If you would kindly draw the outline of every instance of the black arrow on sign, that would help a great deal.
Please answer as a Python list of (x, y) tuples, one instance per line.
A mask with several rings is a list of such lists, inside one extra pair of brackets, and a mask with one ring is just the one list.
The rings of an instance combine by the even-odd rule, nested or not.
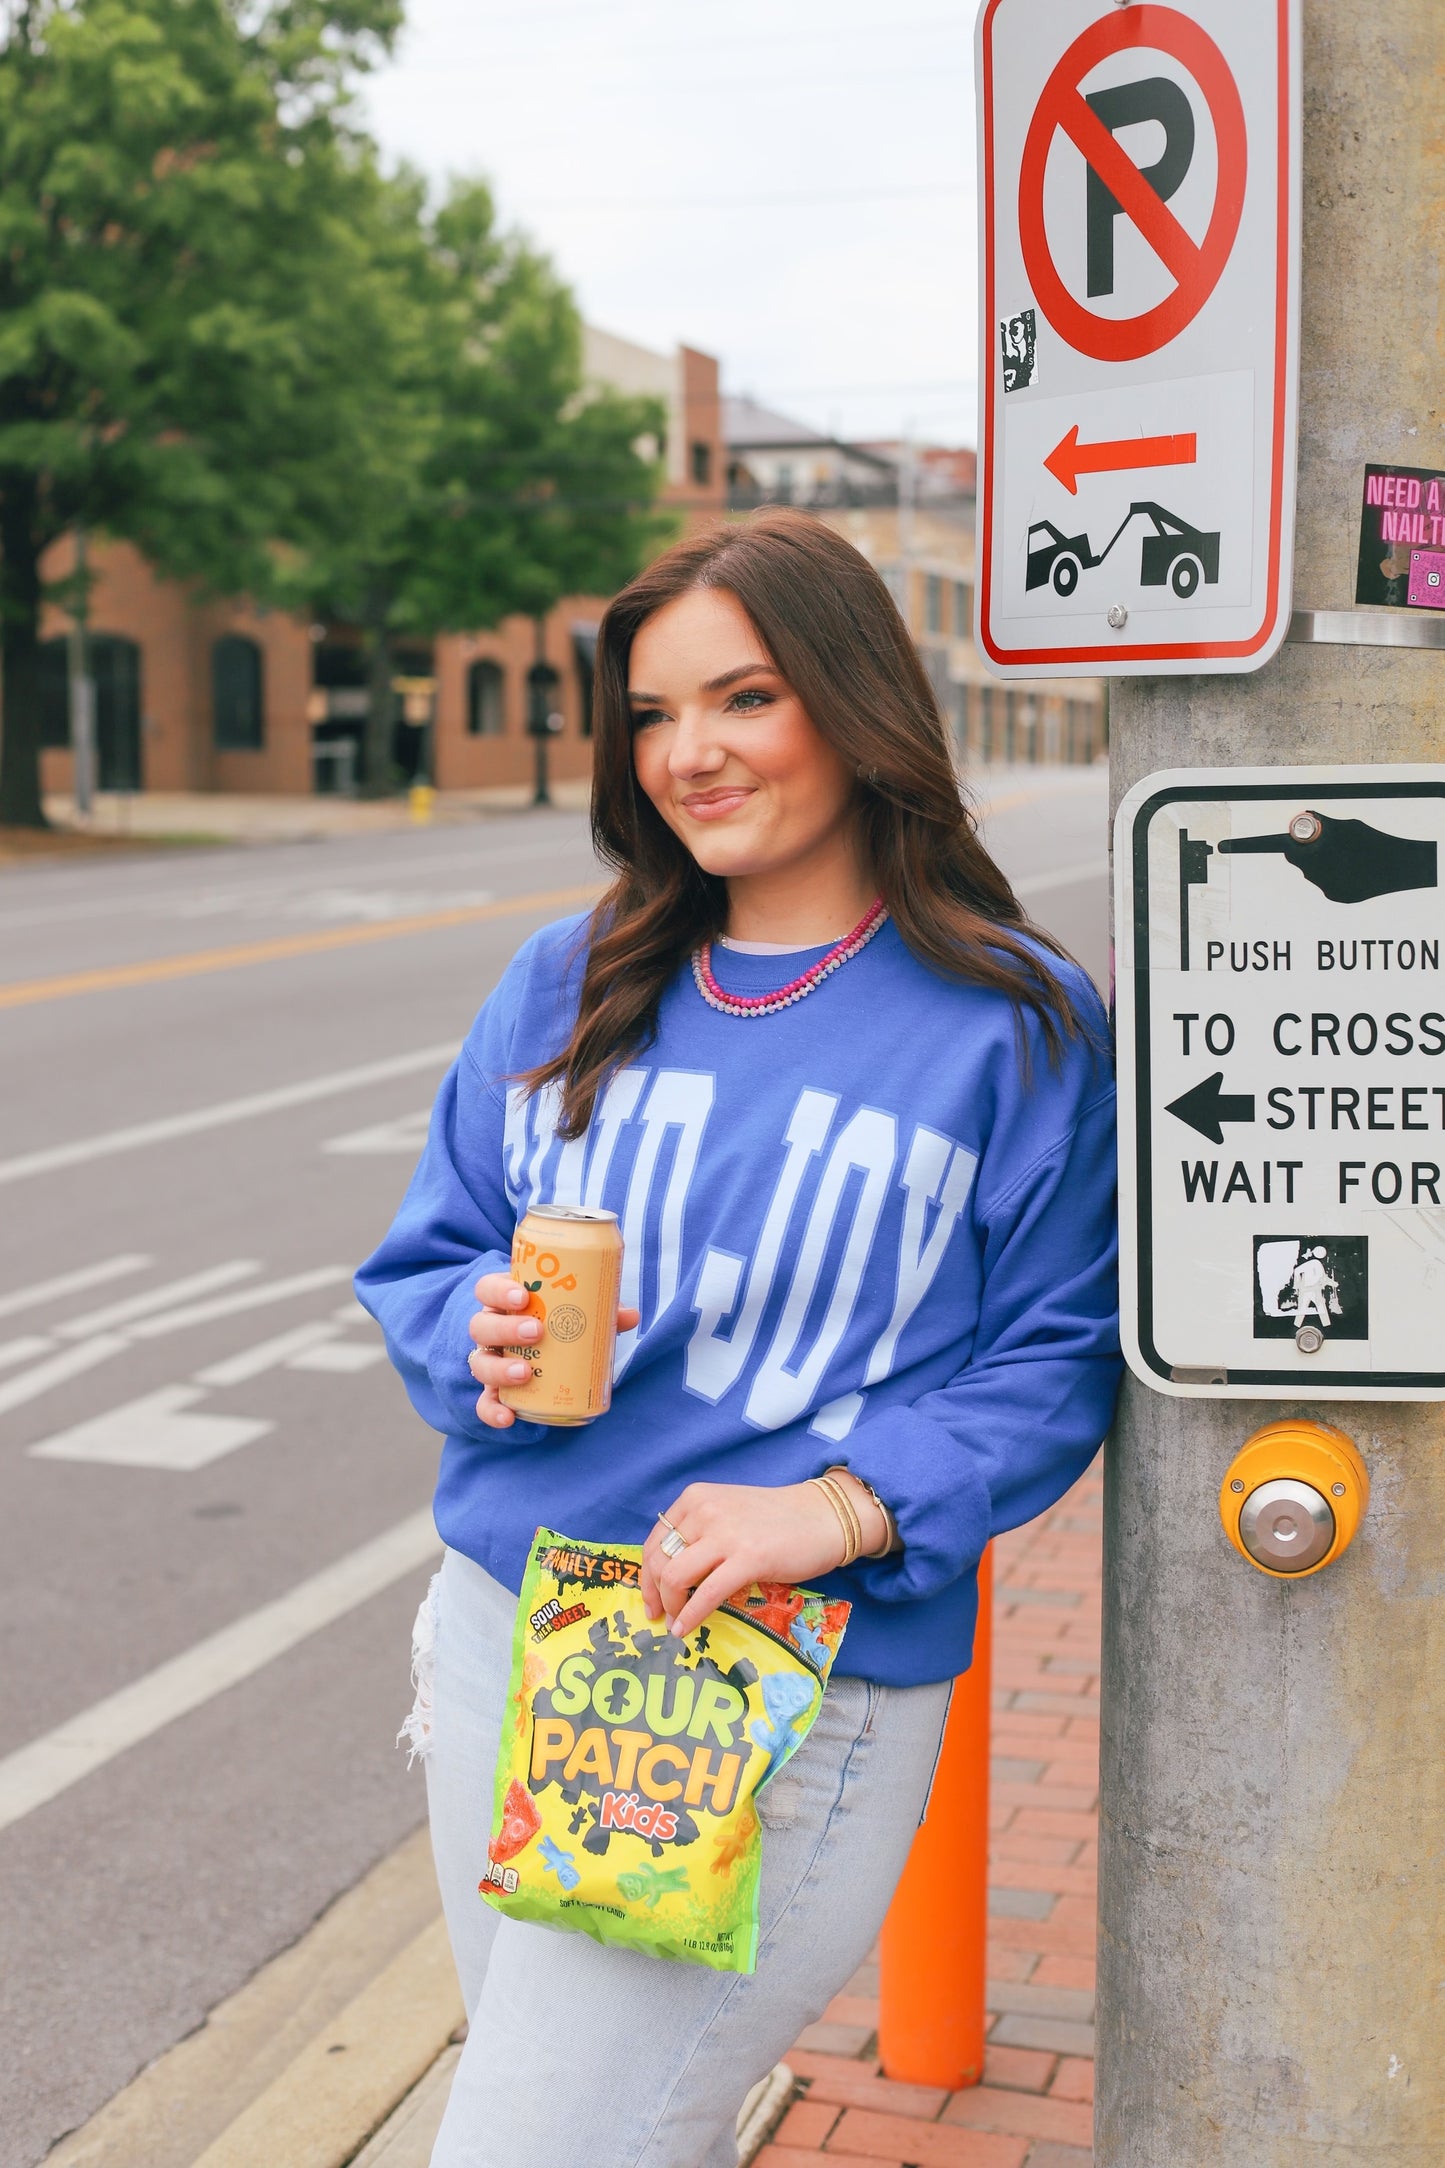
[(1223, 1072), (1219, 1070), (1168, 1105), (1166, 1110), (1219, 1146), (1223, 1143), (1222, 1124), (1227, 1123), (1253, 1123), (1255, 1119), (1255, 1097), (1251, 1094), (1225, 1094), (1222, 1090)]

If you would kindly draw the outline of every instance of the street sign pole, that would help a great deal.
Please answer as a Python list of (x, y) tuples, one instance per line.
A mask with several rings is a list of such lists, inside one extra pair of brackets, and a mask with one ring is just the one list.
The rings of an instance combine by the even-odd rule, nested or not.
[[(1315, 1397), (1238, 1399), (1202, 1387), (1181, 1398), (1128, 1377), (1109, 1454), (1106, 1517), (1097, 2126), (1098, 2168), (1300, 2168), (1425, 2168), (1445, 2156), (1445, 1745), (1445, 1603), (1445, 1403)], [(1445, 228), (1445, 169), (1439, 158), (1438, 84), (1445, 66), (1445, 12), (1437, 0), (1304, 0), (1303, 312), (1294, 637), (1253, 675), (1126, 676), (1110, 684), (1115, 802), (1161, 771), (1304, 769), (1425, 766), (1441, 760), (1445, 618), (1354, 608), (1361, 479), (1370, 461), (1443, 468), (1437, 238)], [(1347, 1554), (1300, 1579), (1256, 1570), (1221, 1528), (1219, 1497), (1250, 1434), (1304, 1414), (1353, 1438), (1368, 1469), (1371, 1501)], [(1224, 1053), (1196, 1064), (1166, 1121), (1219, 1129), (1221, 1165), (1245, 1158), (1251, 1080)], [(1186, 911), (1226, 877), (1181, 842), (1176, 876)], [(1249, 851), (1227, 858), (1233, 899), (1265, 861)], [(1205, 982), (1207, 926), (1196, 916), (1188, 970)], [(1423, 1251), (1420, 1266), (1445, 1337), (1445, 1296)], [(1445, 1010), (1445, 976), (1426, 971), (1435, 1005)], [(1351, 1480), (1344, 1447), (1338, 1456), (1342, 1502)], [(1168, 1270), (1187, 1272), (1198, 1261), (1176, 1251)], [(1302, 1362), (1288, 1339), (1261, 1344)], [(1341, 1021), (1370, 1004), (1341, 998)]]

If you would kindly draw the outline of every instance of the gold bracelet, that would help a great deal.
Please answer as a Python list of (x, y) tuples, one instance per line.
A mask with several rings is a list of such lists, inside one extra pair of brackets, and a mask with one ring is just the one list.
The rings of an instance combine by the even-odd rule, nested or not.
[(861, 1551), (862, 1532), (859, 1520), (859, 1537), (860, 1555), (869, 1560), (876, 1560), (889, 1556), (898, 1543), (897, 1519), (872, 1486), (854, 1471), (839, 1465), (826, 1472), (831, 1477), (846, 1474), (863, 1488), (880, 1512), (884, 1523), (884, 1539), (882, 1545), (873, 1551), (865, 1553)]
[(844, 1535), (845, 1549), (837, 1571), (851, 1565), (857, 1557), (861, 1541), (861, 1525), (854, 1516), (854, 1510), (839, 1486), (823, 1475), (807, 1479), (811, 1484), (819, 1488), (829, 1501)]
[(849, 1548), (845, 1563), (851, 1565), (858, 1557), (862, 1549), (863, 1531), (861, 1519), (847, 1488), (825, 1472), (822, 1479), (827, 1486), (830, 1495), (837, 1499), (841, 1507), (849, 1533)]

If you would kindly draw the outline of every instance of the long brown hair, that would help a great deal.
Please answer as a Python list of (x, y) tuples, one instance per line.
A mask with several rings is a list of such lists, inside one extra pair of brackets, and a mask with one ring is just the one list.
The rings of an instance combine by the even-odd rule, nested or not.
[(881, 577), (858, 551), (820, 521), (795, 510), (770, 509), (673, 546), (617, 595), (600, 622), (595, 670), (592, 829), (597, 852), (617, 876), (592, 913), (577, 1016), (566, 1046), (522, 1079), (530, 1088), (561, 1084), (558, 1132), (574, 1138), (587, 1128), (601, 1083), (654, 1037), (660, 998), (681, 962), (727, 923), (727, 883), (702, 870), (636, 783), (628, 689), (630, 651), (641, 625), (667, 604), (694, 589), (726, 589), (745, 609), (769, 655), (818, 731), (858, 774), (858, 817), (877, 888), (911, 953), (944, 976), (997, 989), (1037, 1015), (1051, 1062), (1081, 1026), (1065, 988), (1039, 952), (1066, 953), (1026, 920), (1008, 882), (979, 840), (975, 818), (962, 801), (939, 707), (909, 634)]

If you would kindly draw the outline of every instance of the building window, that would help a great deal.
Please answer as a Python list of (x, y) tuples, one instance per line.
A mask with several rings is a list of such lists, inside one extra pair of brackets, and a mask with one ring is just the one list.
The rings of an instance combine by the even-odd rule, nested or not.
[(981, 689), (981, 757), (984, 763), (991, 763), (995, 755), (994, 713), (995, 694), (993, 688), (987, 686)]
[(504, 696), (504, 672), (495, 660), (483, 659), (470, 663), (467, 674), (466, 727), (468, 735), (481, 736), (503, 735), (505, 731)]
[(1016, 695), (1011, 689), (1005, 692), (1005, 759), (1011, 765), (1015, 763), (1017, 758), (1017, 714)]
[(972, 591), (967, 582), (959, 581), (954, 584), (954, 636), (961, 639), (970, 637), (972, 628)]
[(261, 750), (264, 740), (263, 657), (258, 643), (244, 635), (228, 634), (215, 640), (212, 650), (213, 740), (217, 750)]
[(692, 480), (695, 485), (703, 487), (710, 485), (712, 478), (712, 446), (705, 440), (694, 440), (691, 445), (691, 468)]
[(943, 580), (937, 576), (931, 574), (926, 576), (925, 591), (925, 630), (930, 633), (940, 633), (943, 628)]

